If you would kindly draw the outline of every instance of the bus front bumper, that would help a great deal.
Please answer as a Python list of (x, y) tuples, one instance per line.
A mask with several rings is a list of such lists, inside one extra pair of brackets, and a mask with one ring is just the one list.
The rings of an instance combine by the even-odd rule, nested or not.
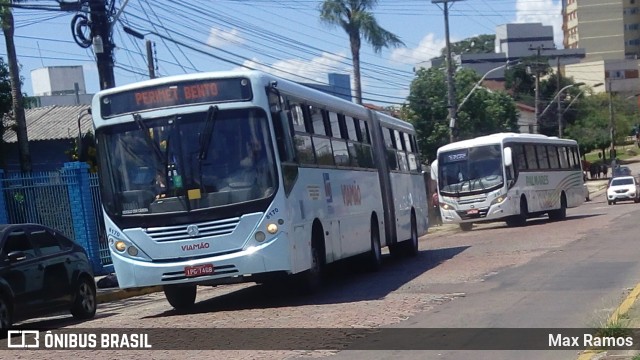
[(505, 208), (506, 202), (503, 203), (490, 206), (491, 207), (482, 206), (474, 208), (460, 209), (456, 209), (450, 208), (446, 210), (443, 208), (440, 209), (443, 223), (451, 223), (455, 224), (460, 223), (471, 222), (490, 221), (500, 219), (506, 216)]
[(120, 288), (127, 288), (176, 284), (201, 283), (217, 283), (247, 281), (253, 275), (271, 272), (290, 272), (289, 249), (287, 237), (281, 234), (268, 242), (233, 253), (191, 260), (185, 260), (177, 259), (173, 261), (164, 260), (155, 262), (144, 261), (129, 258), (122, 254), (115, 251), (111, 251), (112, 260)]

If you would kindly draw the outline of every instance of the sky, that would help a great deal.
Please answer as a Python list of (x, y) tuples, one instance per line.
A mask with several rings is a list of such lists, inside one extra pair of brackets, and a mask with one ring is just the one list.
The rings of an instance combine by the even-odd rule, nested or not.
[[(113, 25), (113, 33), (116, 86), (148, 79), (145, 40), (153, 41), (158, 75), (165, 76), (196, 72), (240, 69), (244, 66), (266, 71), (295, 81), (325, 83), (329, 72), (351, 74), (351, 55), (347, 36), (342, 29), (322, 23), (319, 18), (320, 0), (208, 0), (181, 2), (165, 0), (114, 0), (115, 12), (122, 12)], [(382, 50), (376, 54), (364, 40), (361, 51), (363, 102), (384, 106), (397, 105), (405, 101), (417, 64), (439, 55), (445, 44), (445, 30), (442, 4), (435, 4), (428, 0), (380, 0), (373, 11), (379, 25), (398, 36), (406, 46)], [(99, 89), (98, 73), (92, 48), (82, 48), (74, 40), (71, 29), (72, 19), (78, 13), (33, 9), (14, 9), (16, 50), (23, 80), (23, 92), (32, 95), (31, 70), (48, 66), (83, 65), (87, 93), (96, 93)], [(554, 27), (556, 47), (562, 48), (561, 0), (458, 0), (450, 4), (449, 28), (451, 42), (483, 34), (494, 34), (497, 26), (508, 23), (538, 22)], [(25, 0), (22, 4), (57, 9), (56, 0)], [(144, 41), (124, 32), (124, 25), (145, 35)], [(0, 56), (6, 60), (6, 42), (0, 37)]]

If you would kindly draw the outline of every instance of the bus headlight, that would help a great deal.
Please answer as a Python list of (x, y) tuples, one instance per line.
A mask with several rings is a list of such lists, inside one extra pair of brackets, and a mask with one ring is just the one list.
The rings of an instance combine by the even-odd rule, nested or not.
[(275, 234), (278, 230), (278, 226), (276, 224), (272, 223), (267, 225), (267, 231), (271, 234)]
[(121, 240), (116, 240), (114, 246), (118, 251), (122, 252), (125, 251), (126, 247), (126, 246), (125, 242)]
[(506, 200), (506, 196), (503, 195), (496, 198), (491, 202), (491, 205), (501, 204), (502, 203)]
[(448, 204), (444, 203), (440, 203), (440, 206), (445, 210), (449, 210), (453, 208), (453, 207)]

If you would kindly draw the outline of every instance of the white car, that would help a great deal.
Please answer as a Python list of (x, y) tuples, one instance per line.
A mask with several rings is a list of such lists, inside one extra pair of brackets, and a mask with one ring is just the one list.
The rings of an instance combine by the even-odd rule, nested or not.
[(615, 204), (618, 201), (632, 200), (636, 203), (640, 202), (640, 186), (634, 176), (621, 176), (620, 177), (616, 177), (611, 180), (607, 189), (607, 200), (609, 205)]

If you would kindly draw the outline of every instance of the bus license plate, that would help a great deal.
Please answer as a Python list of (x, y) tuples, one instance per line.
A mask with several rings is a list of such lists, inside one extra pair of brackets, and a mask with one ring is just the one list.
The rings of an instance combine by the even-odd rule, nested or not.
[(478, 214), (479, 210), (478, 212), (478, 209), (471, 209), (467, 211), (468, 216), (469, 215), (473, 215)]
[(214, 268), (212, 264), (202, 264), (204, 265), (191, 266), (187, 266), (184, 268), (185, 276), (188, 277), (192, 277), (204, 275), (209, 275), (213, 274), (214, 270)]

